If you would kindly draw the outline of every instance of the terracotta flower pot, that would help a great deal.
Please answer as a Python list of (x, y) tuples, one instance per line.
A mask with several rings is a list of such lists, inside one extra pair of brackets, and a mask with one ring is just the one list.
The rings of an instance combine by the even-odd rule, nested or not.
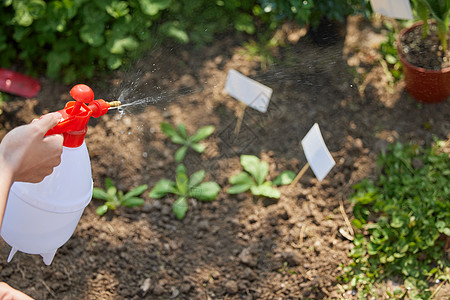
[(422, 25), (422, 22), (418, 22), (408, 28), (406, 28), (400, 32), (396, 45), (398, 54), (403, 67), (404, 77), (405, 77), (406, 89), (415, 99), (423, 102), (430, 103), (440, 102), (446, 100), (450, 95), (450, 67), (439, 70), (431, 70), (415, 66), (406, 60), (400, 46), (401, 37), (410, 32), (414, 28)]

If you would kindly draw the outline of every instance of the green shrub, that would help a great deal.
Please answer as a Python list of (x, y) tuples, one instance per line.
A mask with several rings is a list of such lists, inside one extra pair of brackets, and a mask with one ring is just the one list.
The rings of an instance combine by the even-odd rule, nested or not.
[(357, 229), (357, 233), (353, 242), (354, 246), (350, 254), (353, 261), (346, 269), (347, 273), (343, 277), (353, 288), (357, 288), (360, 296), (376, 296), (374, 286), (377, 282), (390, 276), (398, 276), (404, 279), (407, 289), (403, 293), (411, 299), (428, 299), (431, 295), (429, 284), (432, 279), (449, 279), (450, 264), (445, 256), (444, 247), (445, 237), (450, 236), (450, 164), (449, 155), (439, 150), (439, 142), (437, 146), (423, 149), (415, 145), (396, 144), (391, 146), (388, 152), (381, 155), (378, 161), (382, 171), (376, 182), (365, 180), (354, 186), (356, 191), (351, 200), (354, 204), (354, 218), (352, 222)]
[(21, 61), (26, 70), (33, 70), (35, 74), (45, 71), (47, 76), (54, 79), (64, 74), (64, 81), (69, 82), (81, 77), (91, 77), (95, 70), (116, 69), (139, 52), (139, 48), (150, 38), (150, 27), (160, 16), (162, 11), (170, 5), (170, 0), (144, 0), (116, 1), (96, 0), (92, 1), (82, 0), (45, 1), (41, 0), (9, 0), (2, 3), (0, 13), (0, 49), (3, 53), (0, 57), (0, 64), (4, 66)]
[(124, 1), (90, 0), (4, 0), (0, 5), (0, 66), (7, 67), (14, 63), (32, 75), (45, 74), (51, 78), (70, 82), (84, 78), (91, 78), (96, 71), (115, 70), (138, 56), (158, 41), (170, 39), (183, 43), (192, 42), (198, 45), (212, 42), (217, 33), (232, 30), (255, 34), (257, 26), (265, 35), (287, 20), (294, 20), (301, 24), (317, 25), (322, 17), (342, 20), (347, 14), (359, 11), (367, 0), (303, 0), (245, 0), (241, 1), (235, 0), (130, 0)]

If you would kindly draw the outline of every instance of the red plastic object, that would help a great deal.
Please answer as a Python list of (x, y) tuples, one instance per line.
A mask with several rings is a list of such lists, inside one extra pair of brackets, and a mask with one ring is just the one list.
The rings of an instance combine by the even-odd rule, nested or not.
[(37, 95), (40, 90), (41, 85), (39, 80), (33, 78), (18, 72), (0, 68), (0, 90), (5, 92), (27, 98), (31, 98)]
[[(64, 109), (58, 111), (62, 117), (60, 122), (46, 133), (46, 135), (57, 134), (63, 134), (64, 138), (63, 146), (74, 148), (81, 146), (84, 140), (85, 135), (87, 131), (87, 125), (91, 116), (97, 118), (107, 113), (110, 107), (108, 103), (102, 99), (94, 100), (94, 93), (89, 86), (82, 84), (72, 87), (70, 94), (77, 101), (71, 101), (67, 102)], [(84, 104), (89, 102), (89, 105)]]

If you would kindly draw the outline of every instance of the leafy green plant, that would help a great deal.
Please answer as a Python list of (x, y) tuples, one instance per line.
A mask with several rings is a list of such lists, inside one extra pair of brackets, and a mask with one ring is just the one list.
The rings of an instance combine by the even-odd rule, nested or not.
[(450, 10), (450, 0), (412, 0), (413, 5), (418, 16), (424, 22), (423, 31), (423, 36), (425, 39), (428, 34), (428, 20), (431, 19), (436, 22), (438, 31), (438, 35), (443, 51), (447, 51), (448, 43), (447, 44), (449, 28)]
[(278, 199), (280, 196), (280, 191), (273, 186), (280, 185), (286, 185), (291, 183), (295, 177), (295, 173), (291, 171), (285, 171), (278, 176), (273, 182), (269, 181), (265, 181), (269, 171), (269, 167), (266, 161), (261, 161), (258, 157), (251, 155), (240, 155), (240, 161), (244, 171), (241, 172), (229, 178), (229, 183), (233, 185), (226, 191), (230, 194), (237, 194), (245, 192), (249, 190), (255, 196), (261, 196)]
[(19, 60), (23, 62), (27, 71), (33, 70), (35, 74), (41, 74), (43, 68), (47, 76), (54, 79), (62, 78), (67, 82), (71, 82), (80, 77), (92, 77), (95, 70), (116, 69), (139, 54), (151, 37), (149, 29), (155, 21), (161, 18), (162, 12), (171, 4), (170, 0), (150, 1), (152, 0), (106, 1), (97, 0), (93, 1), (82, 0), (76, 1), (70, 0), (66, 1), (54, 0), (50, 1), (36, 0), (29, 1), (21, 0), (2, 1), (0, 12), (0, 50), (2, 54), (0, 58), (0, 64), (6, 66)]
[(200, 170), (194, 173), (188, 178), (184, 164), (179, 164), (176, 170), (176, 177), (175, 182), (167, 179), (163, 179), (157, 182), (149, 194), (149, 197), (156, 199), (162, 198), (168, 194), (174, 194), (178, 196), (178, 198), (173, 204), (173, 211), (177, 219), (181, 220), (185, 217), (188, 207), (187, 198), (194, 198), (199, 200), (208, 202), (216, 199), (220, 190), (220, 186), (214, 182), (202, 182), (204, 179), (206, 174), (204, 170)]
[(378, 163), (381, 168), (381, 174), (376, 182), (367, 179), (354, 186), (355, 192), (350, 199), (354, 204), (354, 218), (351, 223), (356, 227), (357, 233), (353, 241), (354, 247), (350, 252), (353, 262), (345, 268), (346, 273), (342, 278), (363, 297), (372, 296), (377, 297), (374, 286), (382, 280), (390, 276), (399, 276), (405, 280), (404, 284), (408, 289), (404, 291), (404, 295), (408, 295), (409, 299), (429, 299), (431, 293), (429, 283), (438, 279), (449, 280), (450, 264), (444, 253), (444, 242), (450, 235), (450, 164), (449, 155), (439, 150), (440, 141), (436, 146), (424, 149), (415, 145), (403, 145), (399, 143), (390, 146), (389, 151), (379, 156)]
[(186, 128), (183, 124), (179, 124), (175, 129), (171, 124), (162, 122), (161, 127), (162, 131), (169, 137), (171, 138), (172, 142), (183, 145), (175, 152), (174, 156), (176, 161), (181, 162), (184, 158), (188, 149), (191, 148), (195, 151), (199, 153), (203, 153), (206, 147), (202, 144), (199, 143), (205, 139), (213, 133), (215, 129), (215, 127), (211, 125), (202, 127), (195, 133), (192, 136), (188, 136)]
[(110, 178), (105, 178), (105, 190), (100, 188), (94, 187), (93, 192), (93, 198), (105, 201), (105, 203), (97, 208), (96, 213), (101, 216), (105, 214), (109, 210), (114, 210), (120, 206), (133, 207), (139, 206), (143, 204), (144, 200), (138, 197), (147, 190), (148, 186), (146, 184), (138, 186), (134, 188), (128, 192), (124, 194), (121, 190), (118, 191), (113, 182)]

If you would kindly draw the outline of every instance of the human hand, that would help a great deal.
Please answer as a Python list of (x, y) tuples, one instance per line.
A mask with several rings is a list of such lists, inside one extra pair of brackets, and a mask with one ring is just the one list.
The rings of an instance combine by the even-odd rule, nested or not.
[(0, 282), (0, 299), (3, 300), (32, 300), (34, 299), (21, 292), (13, 288), (7, 284), (3, 282)]
[(3, 139), (0, 144), (0, 165), (2, 165), (2, 172), (10, 172), (12, 181), (18, 181), (36, 183), (41, 181), (48, 175), (52, 173), (54, 167), (60, 164), (62, 151), (63, 139), (62, 135), (57, 135), (45, 136), (48, 130), (57, 125), (61, 117), (60, 113), (50, 113), (37, 120), (35, 120), (29, 124), (17, 127), (8, 133)]

